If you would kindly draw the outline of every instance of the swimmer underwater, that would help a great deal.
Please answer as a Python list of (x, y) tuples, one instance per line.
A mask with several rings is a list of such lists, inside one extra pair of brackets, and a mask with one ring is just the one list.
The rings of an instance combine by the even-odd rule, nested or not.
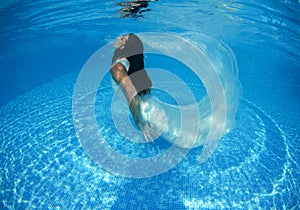
[(144, 53), (143, 55), (144, 48), (142, 43), (138, 36), (131, 33), (118, 37), (114, 44), (115, 50), (110, 71), (113, 79), (120, 87), (127, 100), (128, 104), (136, 125), (140, 128), (143, 133), (144, 137), (146, 141), (154, 141), (154, 139), (158, 137), (157, 133), (153, 129), (150, 122), (143, 119), (141, 115), (141, 107), (140, 107), (142, 98), (150, 95), (151, 93), (152, 82), (144, 68)]

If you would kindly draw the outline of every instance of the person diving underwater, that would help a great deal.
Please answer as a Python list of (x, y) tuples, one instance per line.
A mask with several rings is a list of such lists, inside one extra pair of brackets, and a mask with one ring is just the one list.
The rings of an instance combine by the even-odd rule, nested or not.
[(142, 43), (138, 36), (131, 33), (118, 37), (114, 44), (115, 49), (113, 58), (112, 59), (112, 65), (110, 69), (111, 74), (114, 82), (118, 84), (126, 98), (129, 105), (129, 108), (134, 119), (136, 125), (140, 128), (143, 133), (144, 137), (146, 141), (154, 141), (154, 139), (158, 137), (157, 133), (154, 130), (150, 122), (144, 119), (141, 115), (141, 102), (143, 98), (149, 96), (151, 93), (152, 82), (144, 68), (144, 48)]

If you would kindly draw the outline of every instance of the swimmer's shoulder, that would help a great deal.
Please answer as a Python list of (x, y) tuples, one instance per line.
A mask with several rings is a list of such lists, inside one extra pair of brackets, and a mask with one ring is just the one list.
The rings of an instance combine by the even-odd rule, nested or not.
[(117, 59), (112, 66), (113, 68), (114, 66), (119, 69), (122, 68), (124, 68), (128, 73), (129, 67), (130, 69), (130, 65), (129, 61), (125, 58), (120, 58), (122, 59)]

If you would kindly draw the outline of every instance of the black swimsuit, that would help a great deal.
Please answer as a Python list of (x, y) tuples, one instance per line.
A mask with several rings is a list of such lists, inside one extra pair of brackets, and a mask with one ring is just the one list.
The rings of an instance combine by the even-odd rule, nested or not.
[[(150, 88), (152, 87), (152, 83), (146, 71), (145, 71), (143, 63), (141, 65), (141, 62), (136, 62), (136, 59), (132, 59), (133, 56), (125, 59), (124, 58), (116, 60), (115, 63), (119, 62), (124, 66), (127, 71), (128, 76), (129, 75), (132, 82), (135, 88), (138, 92), (138, 95), (143, 96), (147, 94), (150, 94)], [(144, 56), (141, 54), (137, 55), (134, 56)]]

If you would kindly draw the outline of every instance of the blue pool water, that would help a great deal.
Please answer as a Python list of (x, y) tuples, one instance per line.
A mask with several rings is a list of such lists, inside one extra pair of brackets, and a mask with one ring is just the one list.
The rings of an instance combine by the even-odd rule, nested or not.
[[(0, 157), (0, 209), (230, 209), (300, 209), (300, 140), (299, 135), (300, 123), (300, 4), (296, 1), (247, 1), (247, 3), (239, 1), (178, 1), (164, 0), (149, 2), (147, 11), (134, 14), (121, 14), (119, 1), (29, 1), (4, 1), (0, 3)], [(198, 162), (202, 147), (193, 148), (178, 165), (164, 173), (150, 177), (137, 179), (119, 176), (104, 170), (90, 159), (82, 148), (75, 132), (72, 114), (72, 99), (75, 82), (82, 67), (95, 51), (121, 34), (132, 32), (137, 33), (149, 31), (153, 32), (192, 33), (204, 33), (227, 44), (235, 53), (239, 70), (239, 77), (243, 90), (243, 94), (236, 118), (236, 128), (231, 132), (223, 136), (214, 154), (203, 165)], [(154, 155), (169, 147), (168, 143), (160, 139), (156, 142), (138, 147), (132, 142), (120, 142), (120, 139), (110, 139), (110, 143), (126, 154), (142, 157)], [(113, 136), (108, 113), (104, 112), (98, 116), (97, 121), (105, 136)], [(194, 92), (198, 93), (199, 85), (193, 78), (186, 78), (189, 85)], [(103, 85), (99, 91), (104, 96), (113, 94), (109, 85)], [(96, 103), (107, 103), (109, 99), (98, 97)], [(168, 100), (168, 96), (161, 95), (162, 100)]]

